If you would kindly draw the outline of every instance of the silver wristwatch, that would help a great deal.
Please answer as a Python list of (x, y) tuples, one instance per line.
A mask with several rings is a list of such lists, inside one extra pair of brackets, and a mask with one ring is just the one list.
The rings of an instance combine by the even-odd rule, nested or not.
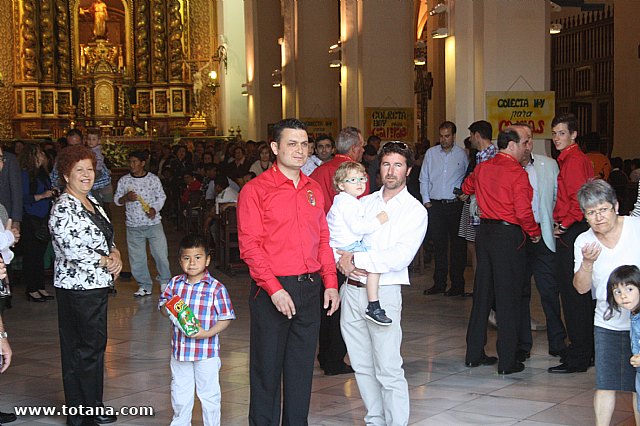
[(4, 339), (8, 338), (8, 335), (6, 331), (2, 331), (1, 333), (0, 331), (0, 339)]

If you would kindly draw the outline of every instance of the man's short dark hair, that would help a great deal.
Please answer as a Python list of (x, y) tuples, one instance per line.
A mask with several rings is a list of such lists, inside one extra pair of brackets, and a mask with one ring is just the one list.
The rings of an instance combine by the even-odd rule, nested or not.
[(134, 157), (141, 161), (142, 161), (146, 162), (148, 157), (147, 153), (144, 151), (137, 150), (135, 151), (131, 151), (128, 156), (129, 158)]
[(288, 118), (281, 120), (274, 125), (272, 129), (272, 140), (279, 143), (280, 138), (282, 133), (284, 129), (303, 130), (307, 130), (306, 124), (303, 122), (295, 118)]
[(214, 163), (208, 163), (204, 165), (204, 168), (205, 172), (213, 169), (218, 170), (218, 165)]
[(315, 138), (316, 143), (322, 140), (329, 140), (331, 143), (332, 148), (335, 148), (335, 142), (334, 138), (330, 135), (326, 134), (320, 134)]
[(72, 129), (71, 129), (67, 132), (66, 137), (67, 139), (72, 136), (78, 136), (82, 141), (83, 136), (82, 132), (78, 129), (74, 128)]
[(512, 128), (508, 128), (500, 132), (497, 139), (497, 145), (498, 149), (506, 149), (510, 140), (516, 143), (520, 143), (520, 137), (518, 133)]
[(225, 187), (226, 189), (229, 185), (229, 182), (227, 177), (225, 175), (219, 174), (214, 178), (214, 182), (216, 186), (219, 186), (224, 189)]
[(206, 236), (197, 234), (188, 234), (180, 240), (179, 248), (179, 252), (181, 255), (183, 251), (187, 249), (193, 249), (202, 248), (207, 255), (209, 255), (209, 247)]
[(378, 143), (382, 142), (381, 141), (381, 139), (379, 136), (375, 135), (370, 135), (367, 140), (367, 144)]
[(576, 116), (572, 113), (564, 113), (554, 117), (551, 124), (552, 128), (560, 124), (565, 123), (570, 133), (577, 132), (578, 128), (578, 121)]
[(469, 126), (468, 130), (472, 133), (479, 133), (482, 138), (488, 140), (492, 140), (492, 125), (488, 122), (484, 120), (480, 120), (473, 123)]
[(445, 121), (439, 126), (439, 130), (446, 129), (450, 129), (452, 133), (452, 134), (456, 134), (457, 132), (456, 124), (450, 121)]
[(405, 158), (407, 167), (409, 168), (413, 166), (414, 160), (414, 155), (413, 151), (410, 146), (403, 142), (399, 141), (389, 141), (384, 144), (381, 149), (378, 160), (381, 163), (383, 157), (389, 154), (396, 153), (401, 155)]

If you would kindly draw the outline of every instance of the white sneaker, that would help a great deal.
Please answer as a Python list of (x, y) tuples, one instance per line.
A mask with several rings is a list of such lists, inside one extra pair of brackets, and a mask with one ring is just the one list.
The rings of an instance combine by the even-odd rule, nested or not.
[(497, 323), (496, 314), (494, 310), (491, 310), (488, 319), (488, 323), (495, 328), (499, 327), (497, 325)]
[(143, 297), (148, 296), (152, 294), (151, 292), (141, 287), (133, 294), (135, 298), (136, 297)]

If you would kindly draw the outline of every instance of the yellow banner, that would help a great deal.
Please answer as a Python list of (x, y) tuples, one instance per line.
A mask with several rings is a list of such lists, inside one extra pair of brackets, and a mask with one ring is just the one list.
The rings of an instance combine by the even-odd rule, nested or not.
[(555, 114), (555, 92), (549, 91), (510, 91), (508, 92), (486, 92), (486, 100), (487, 120), (493, 125), (493, 139), (496, 139), (499, 132), (509, 125), (519, 122), (524, 122), (529, 124), (533, 131), (533, 135), (534, 139), (551, 139), (551, 122)]
[(323, 134), (327, 134), (335, 138), (337, 135), (338, 130), (337, 127), (337, 120), (330, 118), (300, 118), (306, 124), (307, 128), (307, 134), (315, 140), (318, 136)]
[(365, 131), (363, 135), (365, 140), (371, 135), (375, 135), (379, 137), (383, 140), (397, 140), (407, 142), (413, 145), (414, 141), (413, 137), (414, 129), (414, 115), (413, 108), (365, 108)]

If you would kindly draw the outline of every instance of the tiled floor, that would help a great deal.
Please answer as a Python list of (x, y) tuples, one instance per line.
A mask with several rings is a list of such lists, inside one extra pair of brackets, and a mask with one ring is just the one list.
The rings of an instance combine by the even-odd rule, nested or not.
[[(411, 397), (411, 425), (539, 425), (560, 424), (585, 425), (594, 423), (592, 404), (594, 372), (562, 376), (548, 374), (545, 369), (559, 362), (547, 354), (545, 331), (534, 332), (534, 349), (524, 372), (504, 377), (497, 375), (494, 367), (465, 368), (464, 363), (466, 322), (472, 301), (468, 298), (446, 298), (442, 296), (422, 296), (422, 290), (431, 283), (431, 269), (426, 269), (425, 273), (412, 277), (413, 286), (405, 289), (403, 320), (404, 339), (402, 350)], [(151, 297), (134, 300), (135, 282), (118, 283), (119, 293), (109, 301), (109, 337), (106, 360), (105, 387), (105, 403), (110, 406), (152, 406), (156, 412), (153, 417), (120, 416), (117, 425), (168, 425), (171, 417), (169, 356), (169, 322), (156, 311), (157, 287)], [(38, 304), (26, 302), (22, 286), (14, 290), (14, 308), (5, 313), (5, 321), (14, 353), (12, 367), (0, 377), (0, 411), (10, 411), (16, 406), (62, 406), (63, 400), (55, 303)], [(222, 425), (247, 425), (249, 387), (248, 367), (249, 341), (249, 315), (247, 303), (248, 276), (241, 273), (232, 277), (214, 270), (214, 275), (227, 285), (233, 300), (238, 318), (222, 336)], [(317, 367), (314, 373), (313, 392), (309, 423), (313, 425), (363, 425), (364, 410), (353, 375), (326, 377)], [(634, 424), (630, 394), (619, 398), (613, 424)], [(64, 418), (53, 416), (22, 416), (15, 424), (64, 424)], [(177, 273), (177, 243), (181, 234), (168, 231), (173, 272)], [(495, 355), (495, 332), (490, 330), (487, 352)], [(538, 301), (532, 301), (532, 309), (537, 320), (544, 319)], [(121, 225), (117, 230), (117, 240), (121, 248), (126, 247)], [(197, 402), (193, 424), (202, 425)], [(471, 285), (471, 270), (467, 268), (468, 289)], [(123, 213), (116, 211), (116, 219)]]

